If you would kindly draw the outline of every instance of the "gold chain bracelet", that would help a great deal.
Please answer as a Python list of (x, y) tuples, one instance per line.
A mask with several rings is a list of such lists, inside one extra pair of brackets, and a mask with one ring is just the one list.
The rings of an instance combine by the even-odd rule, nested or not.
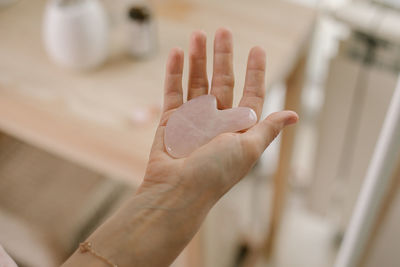
[(95, 251), (94, 251), (92, 247), (92, 243), (87, 241), (80, 243), (79, 247), (79, 251), (82, 253), (84, 253), (88, 252), (95, 256), (95, 257), (108, 264), (109, 266), (114, 267), (119, 267), (115, 264), (114, 264), (110, 261), (99, 254)]

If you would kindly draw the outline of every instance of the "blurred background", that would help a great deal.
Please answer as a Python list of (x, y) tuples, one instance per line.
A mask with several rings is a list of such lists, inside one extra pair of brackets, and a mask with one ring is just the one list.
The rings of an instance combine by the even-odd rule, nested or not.
[[(190, 32), (199, 29), (206, 31), (208, 38), (208, 72), (212, 69), (212, 41), (215, 30), (222, 26), (230, 28), (234, 34), (235, 70), (236, 77), (235, 104), (239, 101), (243, 84), (247, 53), (252, 46), (259, 45), (267, 50), (267, 95), (262, 116), (284, 108), (296, 110), (301, 118), (299, 124), (284, 131), (268, 149), (250, 173), (213, 208), (199, 232), (173, 266), (248, 267), (253, 266), (284, 267), (326, 267), (333, 266), (370, 163), (400, 72), (400, 2), (396, 0), (247, 0), (131, 0), (0, 0), (0, 243), (21, 267), (45, 267), (60, 265), (93, 230), (134, 193), (142, 179), (155, 128), (161, 112), (164, 67), (168, 51), (177, 45), (187, 51)], [(378, 266), (395, 267), (400, 265), (400, 228), (400, 159), (394, 157), (390, 181), (357, 266), (374, 267)]]

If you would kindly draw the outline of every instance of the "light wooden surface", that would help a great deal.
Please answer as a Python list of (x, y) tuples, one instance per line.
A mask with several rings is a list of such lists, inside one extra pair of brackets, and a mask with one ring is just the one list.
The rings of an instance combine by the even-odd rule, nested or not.
[(112, 177), (125, 179), (133, 184), (139, 183), (143, 175), (153, 135), (157, 122), (157, 117), (145, 125), (138, 125), (131, 122), (130, 117), (135, 108), (158, 107), (162, 100), (162, 86), (164, 74), (164, 63), (169, 49), (179, 45), (186, 50), (190, 33), (193, 29), (204, 29), (208, 34), (209, 55), (211, 55), (212, 35), (218, 26), (226, 26), (232, 29), (235, 41), (236, 103), (238, 102), (244, 80), (245, 66), (248, 50), (255, 45), (260, 45), (266, 49), (268, 57), (267, 86), (284, 79), (295, 64), (299, 55), (310, 35), (315, 14), (312, 10), (286, 2), (253, 0), (244, 2), (238, 0), (210, 1), (190, 0), (153, 1), (158, 19), (159, 47), (157, 54), (145, 61), (135, 61), (125, 56), (118, 42), (112, 41), (111, 57), (105, 65), (97, 70), (84, 73), (63, 69), (53, 64), (46, 55), (41, 40), (41, 25), (45, 1), (41, 0), (21, 1), (0, 11), (0, 130), (61, 156)]

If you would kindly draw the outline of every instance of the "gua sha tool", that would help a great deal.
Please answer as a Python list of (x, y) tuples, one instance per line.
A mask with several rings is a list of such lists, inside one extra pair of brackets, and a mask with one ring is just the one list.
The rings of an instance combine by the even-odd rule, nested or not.
[(167, 151), (172, 157), (179, 158), (186, 156), (199, 147), (207, 143), (216, 136), (222, 133), (231, 132), (235, 132), (247, 129), (256, 124), (257, 120), (257, 114), (250, 108), (244, 107), (240, 107), (222, 110), (217, 110), (217, 102), (215, 96), (211, 95), (202, 95), (191, 100), (180, 106), (170, 117), (165, 128), (164, 143)]

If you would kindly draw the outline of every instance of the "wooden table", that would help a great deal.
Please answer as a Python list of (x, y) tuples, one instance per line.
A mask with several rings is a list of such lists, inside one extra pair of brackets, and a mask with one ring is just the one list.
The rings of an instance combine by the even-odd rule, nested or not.
[[(162, 99), (164, 68), (167, 54), (171, 47), (179, 46), (187, 50), (189, 37), (192, 30), (201, 29), (208, 33), (208, 52), (211, 59), (213, 33), (220, 26), (229, 27), (234, 32), (236, 81), (235, 104), (239, 101), (244, 81), (245, 66), (248, 50), (255, 45), (261, 45), (267, 51), (267, 87), (281, 81), (288, 81), (286, 108), (297, 110), (301, 88), (298, 78), (303, 75), (304, 55), (312, 33), (315, 11), (288, 2), (253, 0), (249, 1), (229, 0), (218, 1), (208, 0), (152, 0), (158, 20), (159, 49), (157, 53), (147, 60), (137, 61), (125, 56), (117, 41), (113, 42), (111, 56), (107, 63), (99, 69), (89, 72), (76, 72), (56, 66), (49, 60), (44, 50), (41, 37), (41, 26), (45, 0), (20, 1), (0, 11), (0, 130), (8, 134), (96, 171), (117, 179), (123, 179), (134, 185), (139, 184), (143, 176), (155, 128), (157, 124), (157, 117), (144, 125), (132, 123), (131, 118), (134, 109), (161, 105)], [(292, 132), (283, 136), (283, 146), (287, 146), (281, 154), (276, 180), (284, 182), (291, 155)], [(283, 194), (282, 182), (278, 182), (276, 189), (279, 193), (273, 205), (280, 206)]]

